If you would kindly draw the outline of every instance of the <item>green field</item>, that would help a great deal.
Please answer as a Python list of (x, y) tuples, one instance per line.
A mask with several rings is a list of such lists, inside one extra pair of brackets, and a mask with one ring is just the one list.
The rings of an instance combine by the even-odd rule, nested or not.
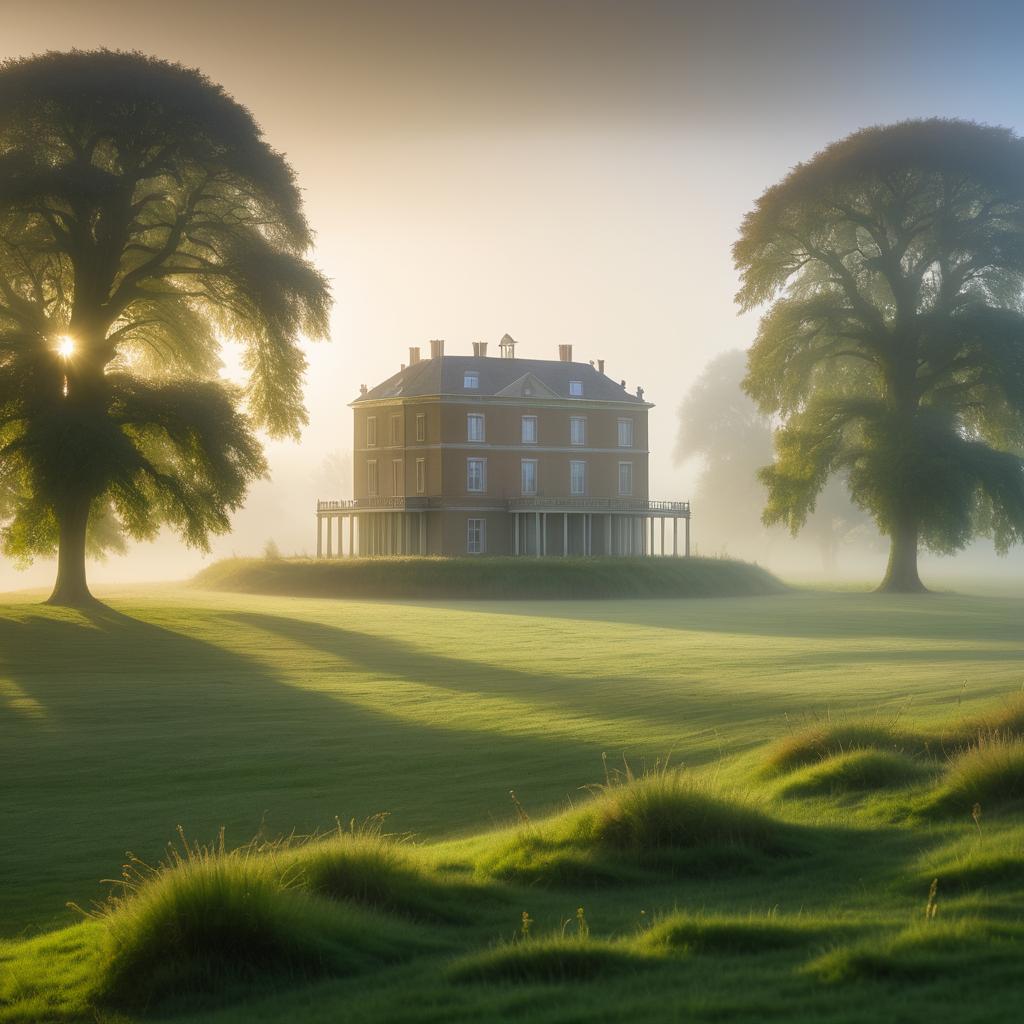
[[(976, 823), (968, 810), (922, 811), (943, 785), (951, 752), (944, 746), (970, 716), (996, 708), (1024, 684), (1024, 600), (944, 594), (912, 598), (804, 591), (763, 598), (562, 602), (365, 602), (231, 595), (154, 588), (105, 593), (112, 609), (86, 614), (40, 607), (33, 598), (9, 597), (0, 610), (0, 921), (0, 1021), (163, 1019), (186, 1008), (189, 1021), (624, 1020), (1009, 1020), (1018, 999), (1024, 940), (1024, 837), (1015, 792), (987, 798)], [(391, 830), (417, 836), (407, 853), (438, 886), (473, 881), (466, 920), (400, 925), (411, 951), (349, 977), (273, 976), (223, 998), (128, 1011), (89, 1006), (106, 939), (103, 923), (82, 923), (64, 904), (100, 899), (127, 851), (154, 862), (179, 825), (203, 841), (225, 826), (229, 843), (319, 830), (384, 811)], [(602, 754), (637, 765), (670, 755), (723, 800), (755, 810), (798, 838), (790, 855), (686, 868), (590, 858), (578, 874), (494, 867), (526, 831), (564, 856), (543, 816), (589, 800), (582, 787), (603, 779)], [(763, 770), (771, 745), (824, 716), (931, 736), (931, 745), (900, 753), (918, 775), (871, 792), (798, 774), (768, 776)], [(959, 878), (938, 888), (939, 917), (920, 935), (930, 878)], [(564, 920), (574, 936), (582, 906), (590, 938), (549, 942)], [(485, 952), (520, 931), (523, 910), (535, 921), (528, 941)], [(532, 823), (515, 832), (512, 789)], [(684, 916), (655, 935), (648, 926), (675, 910)], [(531, 959), (563, 965), (553, 982)], [(489, 967), (488, 955), (525, 964)]]

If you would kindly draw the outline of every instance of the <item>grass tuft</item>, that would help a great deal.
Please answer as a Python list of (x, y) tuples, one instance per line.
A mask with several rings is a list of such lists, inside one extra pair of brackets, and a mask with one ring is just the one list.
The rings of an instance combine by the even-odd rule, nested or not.
[(764, 954), (824, 941), (836, 935), (836, 925), (832, 922), (803, 919), (782, 920), (773, 915), (745, 918), (725, 916), (710, 916), (676, 913), (655, 924), (638, 939), (638, 947), (682, 952), (733, 955)]
[(784, 773), (854, 751), (872, 750), (898, 753), (918, 746), (917, 742), (890, 725), (857, 722), (841, 723), (826, 721), (811, 725), (787, 735), (770, 748), (765, 764), (766, 771), (770, 774)]
[(594, 788), (595, 798), (581, 808), (520, 829), (479, 863), (480, 873), (490, 877), (547, 884), (600, 883), (626, 879), (639, 868), (667, 869), (676, 873), (702, 875), (740, 869), (754, 870), (765, 857), (794, 852), (799, 848), (792, 829), (743, 802), (725, 798), (678, 769), (662, 766), (640, 777), (609, 778), (604, 785)]
[(452, 964), (447, 973), (449, 980), (457, 982), (538, 983), (584, 982), (614, 973), (641, 969), (655, 962), (654, 957), (639, 952), (621, 943), (561, 936), (501, 944), (485, 951), (461, 957)]
[(929, 767), (920, 760), (892, 750), (876, 749), (858, 749), (830, 756), (815, 764), (808, 765), (789, 776), (779, 793), (786, 796), (833, 796), (842, 794), (901, 788), (921, 782), (931, 774)]
[(181, 847), (171, 849), (167, 860), (153, 868), (135, 860), (128, 866), (117, 893), (95, 914), (107, 927), (106, 955), (97, 985), (97, 1000), (106, 1004), (135, 1008), (169, 1000), (186, 1001), (213, 995), (222, 998), (237, 988), (283, 976), (293, 978), (349, 974), (401, 957), (414, 943), (394, 925), (352, 906), (331, 904), (306, 893), (276, 851), (251, 846), (229, 851), (221, 840), (211, 847), (183, 840)]
[(987, 738), (981, 736), (975, 745), (963, 751), (951, 761), (944, 777), (934, 793), (925, 801), (924, 809), (935, 813), (972, 815), (977, 816), (991, 808), (1021, 803), (1024, 799), (1024, 740), (1017, 738), (1009, 739), (994, 736)]

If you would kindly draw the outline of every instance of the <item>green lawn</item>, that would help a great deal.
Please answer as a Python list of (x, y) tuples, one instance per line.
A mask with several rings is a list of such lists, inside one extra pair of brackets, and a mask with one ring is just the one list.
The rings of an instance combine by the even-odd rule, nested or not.
[[(479, 835), (513, 820), (512, 788), (532, 819), (586, 796), (579, 788), (602, 778), (601, 754), (650, 763), (668, 753), (734, 794), (751, 796), (779, 818), (816, 829), (829, 855), (724, 877), (639, 876), (630, 884), (541, 887), (501, 883), (502, 898), (464, 927), (427, 929), (443, 949), (367, 976), (284, 986), (190, 1020), (312, 1020), (345, 1020), (621, 1019), (642, 1014), (651, 1020), (848, 1020), (994, 1020), (1011, 1002), (1024, 939), (988, 935), (993, 923), (1014, 924), (1024, 906), (1023, 885), (940, 895), (944, 920), (962, 920), (970, 935), (950, 938), (951, 967), (934, 978), (896, 981), (883, 971), (842, 987), (802, 968), (812, 957), (771, 943), (762, 956), (686, 957), (628, 968), (587, 984), (450, 982), (438, 965), (515, 933), (524, 908), (549, 930), (585, 904), (593, 936), (618, 941), (672, 908), (730, 915), (807, 914), (828, 920), (822, 949), (915, 920), (926, 898), (930, 858), (975, 834), (971, 818), (921, 822), (896, 797), (788, 799), (758, 773), (763, 747), (815, 714), (895, 719), (939, 732), (1024, 684), (1024, 600), (948, 595), (902, 598), (855, 593), (801, 592), (766, 598), (600, 602), (371, 603), (153, 589), (110, 592), (111, 610), (88, 614), (54, 610), (14, 596), (0, 608), (0, 917), (5, 935), (21, 940), (77, 919), (63, 905), (99, 899), (127, 850), (155, 860), (178, 825), (204, 840), (226, 825), (229, 841), (315, 830), (387, 810), (391, 828), (433, 841), (421, 851), (431, 864), (466, 872), (494, 838)], [(76, 994), (86, 984), (100, 926), (90, 925), (0, 947), (0, 1020), (97, 1019)], [(983, 837), (1016, 858), (1024, 842), (1015, 814), (987, 813)], [(1012, 971), (1001, 951), (1007, 941), (1017, 952)]]

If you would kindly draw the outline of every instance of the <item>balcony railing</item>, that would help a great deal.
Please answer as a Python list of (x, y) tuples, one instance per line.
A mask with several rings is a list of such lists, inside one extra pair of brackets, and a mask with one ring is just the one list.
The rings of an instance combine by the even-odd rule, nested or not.
[(690, 502), (659, 501), (626, 497), (606, 498), (577, 496), (571, 497), (517, 497), (509, 499), (470, 495), (451, 499), (438, 496), (383, 496), (344, 500), (317, 500), (317, 513), (345, 513), (363, 510), (419, 510), (455, 508), (471, 503), (475, 507), (485, 506), (510, 512), (555, 511), (601, 512), (674, 516), (684, 518), (690, 517)]

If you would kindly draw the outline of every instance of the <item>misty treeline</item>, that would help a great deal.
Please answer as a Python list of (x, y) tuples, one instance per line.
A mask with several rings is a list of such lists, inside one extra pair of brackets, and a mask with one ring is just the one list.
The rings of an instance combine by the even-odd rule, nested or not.
[(845, 479), (834, 476), (823, 490), (799, 540), (794, 540), (783, 526), (766, 526), (761, 519), (767, 500), (767, 490), (757, 474), (773, 460), (773, 419), (762, 413), (741, 386), (747, 372), (747, 354), (741, 350), (729, 350), (711, 360), (689, 390), (680, 407), (674, 461), (677, 466), (697, 459), (701, 467), (693, 495), (695, 533), (701, 554), (724, 554), (762, 561), (785, 562), (799, 561), (810, 546), (823, 571), (832, 575), (840, 566), (841, 551), (854, 548), (880, 550), (880, 539), (867, 514), (852, 504)]

